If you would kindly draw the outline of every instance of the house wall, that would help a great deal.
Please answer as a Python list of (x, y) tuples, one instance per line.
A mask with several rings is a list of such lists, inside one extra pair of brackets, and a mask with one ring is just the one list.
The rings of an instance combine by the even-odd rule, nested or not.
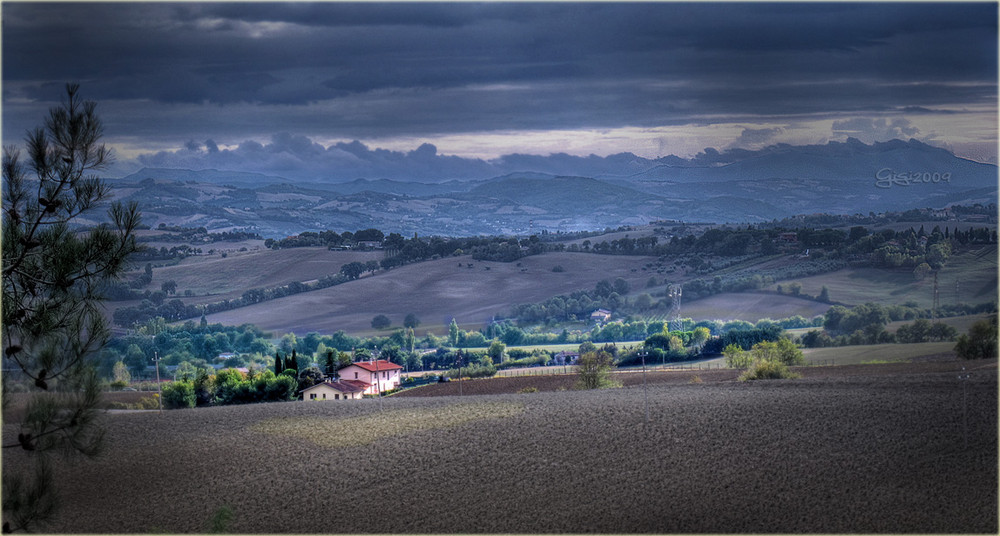
[(376, 388), (376, 373), (373, 371), (369, 371), (355, 365), (351, 365), (339, 370), (340, 378), (346, 380), (360, 380), (372, 384), (365, 392), (365, 394), (376, 394), (380, 391), (384, 392), (393, 389), (398, 388), (401, 381), (401, 369), (383, 370), (378, 371), (377, 386)]
[(315, 387), (304, 393), (304, 401), (311, 401), (334, 400), (358, 399), (362, 398), (361, 392), (347, 393), (343, 393), (325, 384), (319, 386)]

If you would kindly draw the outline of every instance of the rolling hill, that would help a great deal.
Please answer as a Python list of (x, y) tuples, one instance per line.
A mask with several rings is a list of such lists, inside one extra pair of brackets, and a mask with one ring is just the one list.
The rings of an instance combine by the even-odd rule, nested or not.
[[(602, 279), (624, 278), (638, 289), (649, 276), (639, 269), (651, 259), (644, 257), (617, 257), (564, 252), (543, 254), (522, 259), (519, 264), (474, 261), (468, 256), (452, 257), (405, 266), (337, 286), (287, 297), (208, 316), (208, 321), (236, 325), (249, 322), (267, 330), (305, 334), (311, 331), (326, 333), (343, 330), (353, 334), (366, 334), (372, 332), (370, 324), (374, 315), (385, 314), (399, 327), (405, 315), (413, 311), (422, 321), (419, 331), (430, 330), (442, 335), (453, 317), (463, 328), (478, 329), (495, 316), (503, 316), (515, 304), (540, 301), (556, 295), (580, 289), (591, 289)], [(556, 264), (565, 268), (563, 272), (551, 271)]]
[[(557, 295), (593, 289), (598, 281), (621, 277), (630, 283), (632, 296), (649, 292), (661, 300), (665, 283), (706, 276), (673, 274), (652, 289), (646, 286), (651, 273), (645, 269), (656, 258), (636, 256), (616, 256), (568, 252), (551, 252), (522, 258), (516, 263), (473, 261), (469, 255), (426, 261), (376, 273), (355, 281), (209, 315), (208, 321), (232, 325), (251, 323), (276, 333), (293, 332), (302, 335), (312, 331), (327, 333), (342, 330), (355, 335), (372, 335), (371, 320), (376, 315), (385, 314), (398, 327), (408, 313), (414, 313), (422, 320), (418, 332), (430, 331), (442, 335), (453, 317), (466, 329), (478, 329), (495, 317), (508, 315), (513, 305), (540, 302)], [(155, 267), (151, 290), (170, 278), (178, 283), (179, 297), (185, 304), (201, 304), (236, 298), (250, 288), (274, 287), (295, 281), (308, 282), (336, 272), (347, 262), (380, 259), (382, 252), (332, 252), (322, 248), (296, 248), (277, 251), (272, 250), (190, 258), (176, 266)], [(826, 285), (834, 302), (852, 305), (873, 301), (887, 305), (913, 302), (922, 307), (931, 306), (932, 280), (916, 281), (910, 272), (851, 267), (824, 275), (781, 281), (782, 286), (798, 281), (804, 294), (815, 295)], [(721, 293), (698, 300), (683, 299), (681, 316), (701, 320), (743, 320), (776, 319), (799, 315), (808, 318), (824, 313), (830, 305), (806, 298), (768, 292)], [(942, 304), (988, 302), (997, 298), (996, 245), (954, 255), (940, 275)], [(798, 261), (794, 255), (748, 262), (739, 269), (768, 269)], [(193, 290), (196, 296), (180, 296), (186, 288)], [(960, 281), (959, 295), (955, 294), (955, 280)], [(111, 302), (115, 306), (125, 306), (128, 302)], [(558, 265), (565, 271), (552, 271)]]

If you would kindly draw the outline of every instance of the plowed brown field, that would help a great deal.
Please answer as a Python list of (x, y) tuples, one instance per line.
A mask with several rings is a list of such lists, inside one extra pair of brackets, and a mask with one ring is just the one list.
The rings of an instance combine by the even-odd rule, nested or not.
[[(641, 375), (625, 377), (625, 388), (597, 391), (558, 391), (523, 394), (469, 395), (479, 382), (464, 382), (464, 397), (388, 398), (379, 401), (297, 402), (107, 416), (109, 450), (102, 459), (58, 462), (65, 502), (58, 522), (46, 529), (62, 533), (204, 532), (213, 513), (225, 505), (235, 514), (228, 530), (246, 533), (570, 533), (705, 532), (744, 533), (997, 533), (997, 377), (996, 360), (806, 368), (801, 379), (749, 382), (725, 381), (726, 370), (647, 375), (650, 422), (646, 425)], [(317, 440), (315, 430), (297, 430), (294, 423), (346, 433), (369, 422), (378, 429), (369, 443), (349, 444)], [(392, 418), (411, 415), (428, 424), (393, 431)], [(4, 452), (4, 467), (21, 462), (22, 452)], [(445, 426), (432, 424), (434, 413), (451, 415)], [(957, 376), (962, 365), (973, 374), (965, 384)], [(5, 443), (17, 430), (4, 426)], [(691, 375), (700, 375), (702, 383), (689, 384)], [(426, 390), (456, 388), (455, 382)]]

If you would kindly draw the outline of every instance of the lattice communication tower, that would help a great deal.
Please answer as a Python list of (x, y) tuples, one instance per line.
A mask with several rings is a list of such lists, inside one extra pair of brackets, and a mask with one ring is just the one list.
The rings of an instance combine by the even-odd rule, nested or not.
[(682, 286), (678, 284), (671, 284), (668, 288), (668, 295), (672, 301), (671, 307), (668, 316), (668, 329), (671, 331), (681, 330), (681, 325), (680, 318), (681, 304)]

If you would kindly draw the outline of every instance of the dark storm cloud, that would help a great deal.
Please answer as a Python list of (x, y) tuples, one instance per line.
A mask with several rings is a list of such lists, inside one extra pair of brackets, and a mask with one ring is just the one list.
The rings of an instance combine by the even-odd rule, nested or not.
[[(996, 103), (996, 5), (987, 3), (622, 4), (582, 3), (113, 3), (8, 3), (4, 4), (3, 69), (6, 134), (23, 132), (32, 101), (40, 101), (42, 112), (59, 94), (63, 81), (81, 81), (87, 97), (100, 101), (111, 114), (147, 102), (145, 114), (107, 118), (127, 131), (182, 143), (193, 138), (235, 141), (286, 130), (343, 139), (514, 129), (561, 129), (684, 124), (719, 116), (825, 116)], [(197, 109), (197, 117), (179, 115)]]

